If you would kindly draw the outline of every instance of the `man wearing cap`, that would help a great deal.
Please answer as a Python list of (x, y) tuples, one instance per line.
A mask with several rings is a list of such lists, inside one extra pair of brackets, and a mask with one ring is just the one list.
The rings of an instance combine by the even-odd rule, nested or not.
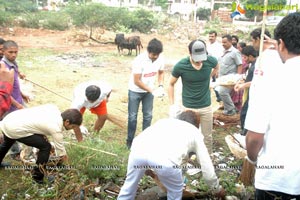
[[(83, 115), (85, 111), (87, 109), (89, 109), (92, 113), (97, 115), (97, 119), (94, 125), (94, 130), (98, 132), (104, 125), (107, 118), (107, 108), (106, 103), (107, 103), (112, 90), (111, 86), (105, 82), (101, 81), (97, 81), (93, 80), (94, 81), (88, 81), (80, 84), (74, 89), (73, 100), (71, 106), (73, 108), (74, 108), (78, 109)], [(80, 129), (74, 129), (75, 133), (79, 134)]]
[(170, 114), (175, 106), (174, 101), (174, 88), (175, 84), (179, 78), (181, 78), (182, 84), (182, 102), (184, 109), (188, 110), (192, 110), (199, 114), (201, 119), (201, 131), (204, 136), (204, 141), (210, 154), (212, 153), (212, 137), (213, 119), (213, 115), (211, 103), (211, 97), (210, 88), (209, 88), (211, 76), (217, 73), (218, 69), (218, 63), (216, 58), (207, 54), (205, 41), (199, 40), (195, 40), (190, 43), (188, 47), (190, 56), (184, 58), (177, 63), (174, 67), (172, 71), (172, 75), (169, 83), (169, 87), (168, 92), (171, 106), (170, 109)]
[[(242, 59), (241, 54), (232, 44), (232, 36), (230, 35), (225, 35), (223, 36), (222, 37), (222, 44), (224, 48), (224, 52), (220, 59), (219, 58), (220, 69), (218, 77), (219, 76), (220, 77), (231, 74), (241, 74), (242, 72)], [(233, 89), (233, 88), (228, 87), (224, 86), (218, 86), (215, 88), (218, 92), (220, 97), (223, 102), (224, 106), (224, 109), (223, 114), (226, 115), (232, 115), (236, 114), (236, 109), (234, 104), (231, 98), (231, 93)]]

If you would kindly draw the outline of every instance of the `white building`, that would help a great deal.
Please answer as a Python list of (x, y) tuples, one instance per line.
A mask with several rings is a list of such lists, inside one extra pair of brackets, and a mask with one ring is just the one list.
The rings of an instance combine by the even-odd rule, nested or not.
[(99, 3), (101, 3), (107, 6), (118, 7), (124, 6), (125, 7), (138, 7), (138, 0), (92, 0), (92, 2)]

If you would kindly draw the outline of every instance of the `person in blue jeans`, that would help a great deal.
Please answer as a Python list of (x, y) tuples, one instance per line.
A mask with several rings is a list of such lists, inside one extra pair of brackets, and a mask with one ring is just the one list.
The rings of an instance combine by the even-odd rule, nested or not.
[(158, 83), (160, 88), (164, 87), (163, 86), (164, 76), (164, 60), (161, 54), (163, 50), (163, 46), (161, 42), (155, 38), (150, 40), (147, 47), (147, 51), (141, 54), (135, 58), (132, 64), (132, 69), (131, 76), (129, 81), (128, 102), (128, 127), (127, 146), (130, 150), (133, 139), (135, 135), (137, 124), (137, 119), (139, 107), (140, 103), (142, 103), (143, 123), (142, 129), (144, 130), (151, 125), (152, 118), (153, 102), (154, 97), (153, 93), (155, 85), (155, 78), (158, 77)]

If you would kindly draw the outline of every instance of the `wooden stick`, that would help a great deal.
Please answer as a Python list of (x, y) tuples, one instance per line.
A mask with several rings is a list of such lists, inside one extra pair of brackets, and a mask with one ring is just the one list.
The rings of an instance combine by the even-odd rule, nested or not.
[(81, 148), (87, 149), (100, 152), (103, 153), (117, 157), (119, 155), (116, 154), (101, 150), (89, 147), (84, 146), (70, 142), (64, 142), (64, 143), (80, 147)]

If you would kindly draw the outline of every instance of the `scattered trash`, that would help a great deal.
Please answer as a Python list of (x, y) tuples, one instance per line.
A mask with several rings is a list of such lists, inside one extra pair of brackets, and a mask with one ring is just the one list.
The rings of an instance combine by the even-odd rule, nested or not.
[(26, 193), (25, 195), (25, 199), (30, 199), (31, 197), (32, 196)]
[(102, 187), (95, 187), (94, 190), (96, 194), (100, 194), (101, 188)]
[(240, 200), (235, 196), (226, 196), (225, 199), (228, 200)]
[(6, 200), (8, 195), (7, 194), (6, 192), (5, 195), (4, 193), (1, 197), (1, 200)]
[(193, 180), (191, 183), (191, 185), (196, 186), (198, 186), (199, 185), (199, 181), (197, 180)]

